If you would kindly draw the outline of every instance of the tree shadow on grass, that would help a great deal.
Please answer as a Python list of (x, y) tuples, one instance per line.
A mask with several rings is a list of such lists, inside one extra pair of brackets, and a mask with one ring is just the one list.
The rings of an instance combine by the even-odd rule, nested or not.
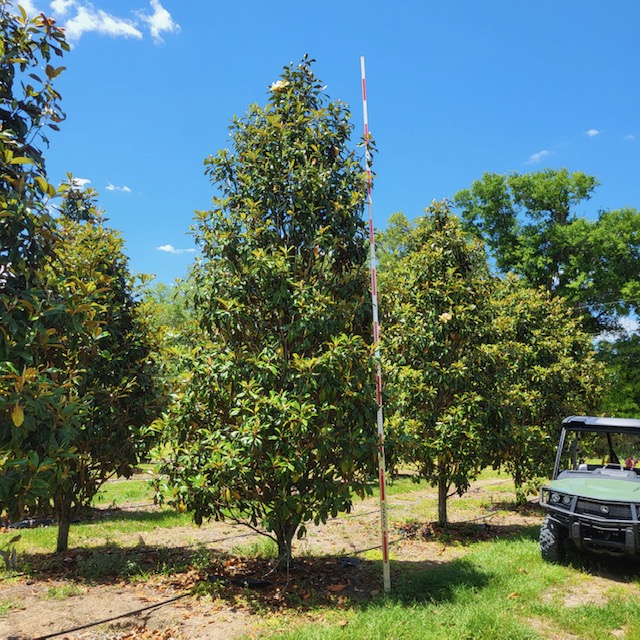
[[(187, 593), (195, 597), (210, 597), (225, 603), (230, 607), (240, 607), (251, 613), (294, 610), (298, 612), (320, 608), (365, 608), (383, 598), (381, 561), (361, 560), (354, 556), (342, 557), (327, 556), (297, 557), (289, 568), (274, 571), (273, 559), (229, 554), (210, 545), (188, 545), (177, 547), (149, 546), (140, 538), (138, 545), (125, 547), (111, 542), (97, 547), (73, 549), (64, 554), (23, 554), (20, 563), (28, 569), (29, 576), (35, 580), (61, 580), (83, 584), (116, 584), (121, 588), (134, 588), (144, 582), (166, 594)], [(447, 603), (464, 592), (481, 590), (489, 584), (492, 577), (463, 557), (447, 561), (421, 560), (395, 560), (391, 563), (393, 591), (386, 597), (407, 606), (417, 602)], [(449, 536), (445, 544), (467, 544), (503, 538), (537, 540), (539, 527), (530, 525), (505, 525), (471, 528), (467, 522), (465, 527), (452, 525), (440, 533)]]
[(464, 558), (460, 558), (447, 562), (439, 563), (424, 561), (393, 561), (394, 588), (388, 597), (399, 603), (408, 605), (427, 602), (437, 604), (452, 601), (459, 592), (466, 589), (476, 591), (486, 587), (489, 583), (491, 576), (479, 570), (471, 562)]
[(565, 564), (576, 570), (595, 576), (621, 583), (627, 583), (631, 581), (637, 581), (640, 576), (640, 559), (634, 557), (599, 555), (579, 552), (574, 546), (567, 551), (565, 559)]
[(24, 553), (20, 555), (19, 563), (32, 579), (55, 579), (68, 580), (76, 582), (105, 584), (144, 580), (150, 576), (173, 576), (206, 566), (210, 563), (209, 551), (200, 546), (170, 547), (157, 547), (147, 546), (141, 538), (136, 546), (121, 546), (112, 542), (93, 547), (71, 549), (64, 553)]
[(490, 519), (486, 519), (481, 522), (468, 522), (450, 523), (446, 525), (440, 525), (436, 522), (416, 522), (399, 524), (395, 528), (396, 532), (400, 534), (405, 538), (410, 540), (435, 541), (446, 546), (453, 545), (466, 547), (476, 543), (502, 539), (511, 539), (519, 537), (527, 539), (538, 540), (540, 526), (527, 524), (493, 524)]
[(77, 523), (89, 524), (109, 522), (128, 521), (138, 521), (161, 526), (174, 521), (184, 519), (184, 515), (172, 509), (159, 509), (150, 511), (142, 509), (123, 509), (115, 508), (91, 509), (88, 513), (84, 514), (77, 519)]

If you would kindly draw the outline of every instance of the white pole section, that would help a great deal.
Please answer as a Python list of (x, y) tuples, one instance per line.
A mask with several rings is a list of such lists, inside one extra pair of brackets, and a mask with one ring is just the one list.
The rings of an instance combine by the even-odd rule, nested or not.
[(365, 57), (361, 56), (362, 97), (364, 126), (366, 172), (367, 180), (367, 202), (369, 218), (370, 260), (373, 316), (373, 335), (375, 347), (376, 373), (377, 421), (379, 478), (381, 521), (384, 592), (389, 592), (391, 587), (388, 545), (389, 539), (386, 494), (386, 469), (384, 445), (383, 414), (382, 383), (379, 343), (379, 327), (377, 289), (377, 279), (375, 249), (375, 235), (373, 221), (373, 208), (372, 197), (371, 158), (369, 147), (370, 138), (368, 120), (366, 80), (365, 67)]

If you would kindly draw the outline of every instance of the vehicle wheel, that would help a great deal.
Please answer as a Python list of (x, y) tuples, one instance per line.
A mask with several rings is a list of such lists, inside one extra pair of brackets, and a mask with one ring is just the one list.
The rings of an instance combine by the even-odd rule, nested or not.
[(553, 563), (561, 562), (564, 557), (564, 537), (562, 528), (547, 515), (544, 520), (541, 526), (539, 540), (541, 556), (545, 561)]

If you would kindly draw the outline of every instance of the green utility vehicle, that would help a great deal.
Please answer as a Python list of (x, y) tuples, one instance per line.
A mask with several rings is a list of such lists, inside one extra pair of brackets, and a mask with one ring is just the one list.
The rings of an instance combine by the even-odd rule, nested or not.
[(547, 511), (540, 533), (540, 548), (543, 559), (552, 562), (562, 561), (565, 550), (572, 544), (581, 551), (620, 556), (637, 556), (640, 549), (640, 420), (606, 417), (573, 416), (564, 419), (552, 478), (541, 490), (540, 503)]

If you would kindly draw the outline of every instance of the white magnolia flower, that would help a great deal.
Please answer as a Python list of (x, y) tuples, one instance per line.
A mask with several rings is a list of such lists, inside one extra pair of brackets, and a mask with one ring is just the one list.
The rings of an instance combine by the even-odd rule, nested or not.
[(274, 92), (282, 91), (287, 87), (289, 83), (285, 80), (280, 80), (273, 83), (272, 84), (270, 88), (271, 91)]

